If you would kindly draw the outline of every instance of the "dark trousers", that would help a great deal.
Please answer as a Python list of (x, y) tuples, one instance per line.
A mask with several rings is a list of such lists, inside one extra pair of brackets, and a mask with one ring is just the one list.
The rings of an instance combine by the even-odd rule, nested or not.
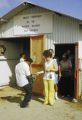
[(70, 95), (70, 97), (73, 97), (74, 95), (74, 81), (72, 76), (64, 76), (66, 77), (62, 77), (59, 83), (59, 92), (60, 94), (65, 96)]
[(30, 84), (28, 84), (23, 87), (23, 88), (25, 92), (26, 93), (22, 102), (22, 106), (25, 106), (29, 104), (27, 103), (31, 100), (32, 94), (32, 85)]

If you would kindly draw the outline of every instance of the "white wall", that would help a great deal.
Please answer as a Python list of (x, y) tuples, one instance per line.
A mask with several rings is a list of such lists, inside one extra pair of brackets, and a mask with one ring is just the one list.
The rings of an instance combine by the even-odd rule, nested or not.
[[(0, 27), (0, 37), (4, 37), (2, 38), (6, 37), (4, 38), (13, 37), (14, 37), (14, 21), (17, 16), (22, 15), (35, 14), (39, 13), (43, 13), (50, 12), (46, 10), (38, 7), (33, 7), (35, 8), (26, 8), (28, 9), (21, 11), (23, 12), (17, 13), (19, 14), (15, 16), (6, 23), (2, 24)], [(20, 19), (19, 20), (20, 22)]]
[(13, 26), (13, 17), (12, 19), (8, 21), (8, 22), (1, 25), (0, 28), (0, 34), (1, 38), (4, 38), (13, 37), (13, 31), (14, 33)]

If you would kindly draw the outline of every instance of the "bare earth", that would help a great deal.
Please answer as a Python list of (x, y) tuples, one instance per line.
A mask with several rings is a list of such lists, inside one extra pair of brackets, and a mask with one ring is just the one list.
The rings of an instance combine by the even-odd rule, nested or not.
[(81, 101), (77, 103), (73, 103), (67, 100), (59, 99), (57, 102), (56, 100), (54, 106), (44, 105), (43, 104), (43, 98), (36, 96), (38, 97), (33, 97), (29, 105), (29, 107), (24, 108), (20, 108), (19, 104), (21, 100), (23, 97), (24, 93), (22, 91), (15, 88), (10, 87), (6, 87), (4, 88), (0, 88), (0, 120), (82, 120), (82, 101)]

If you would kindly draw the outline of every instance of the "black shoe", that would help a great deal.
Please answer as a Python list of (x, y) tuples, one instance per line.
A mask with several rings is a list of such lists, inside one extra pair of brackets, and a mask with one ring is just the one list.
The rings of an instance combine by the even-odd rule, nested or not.
[(20, 106), (22, 108), (24, 108), (28, 106), (28, 104), (25, 104), (21, 103)]

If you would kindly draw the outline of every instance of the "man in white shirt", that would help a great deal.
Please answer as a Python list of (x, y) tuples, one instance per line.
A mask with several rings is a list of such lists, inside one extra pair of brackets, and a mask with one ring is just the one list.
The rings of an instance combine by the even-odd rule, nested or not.
[(24, 99), (20, 105), (20, 107), (24, 108), (25, 107), (27, 106), (29, 101), (31, 100), (32, 92), (32, 86), (29, 82), (27, 77), (31, 75), (30, 68), (30, 64), (33, 62), (31, 58), (26, 58), (25, 56), (24, 61), (21, 61), (16, 65), (15, 70), (17, 84), (18, 86), (23, 88), (26, 93), (26, 96), (25, 94)]

